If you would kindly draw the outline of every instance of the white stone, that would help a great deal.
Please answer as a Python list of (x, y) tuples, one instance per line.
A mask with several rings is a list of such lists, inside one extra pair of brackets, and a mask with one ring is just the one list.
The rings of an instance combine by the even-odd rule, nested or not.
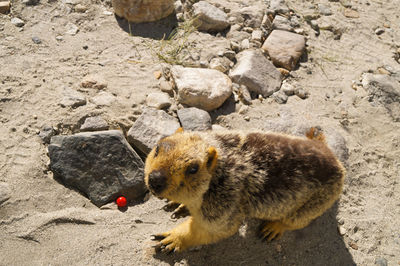
[(180, 103), (195, 107), (208, 111), (213, 110), (221, 106), (232, 93), (232, 83), (228, 76), (216, 70), (212, 69), (189, 68), (185, 68), (181, 66), (173, 66), (171, 69), (171, 73), (176, 85), (178, 93), (178, 100)]
[(76, 25), (72, 23), (68, 23), (66, 26), (66, 34), (68, 34), (72, 36), (76, 35), (78, 33), (79, 29)]
[(11, 21), (12, 24), (18, 27), (23, 27), (25, 24), (26, 23), (22, 20), (18, 18), (12, 18)]

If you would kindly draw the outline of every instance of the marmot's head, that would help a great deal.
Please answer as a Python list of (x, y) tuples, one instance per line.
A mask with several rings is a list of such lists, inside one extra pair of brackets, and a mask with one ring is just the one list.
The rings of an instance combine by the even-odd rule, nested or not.
[(161, 139), (148, 155), (145, 165), (145, 182), (150, 191), (157, 196), (182, 203), (187, 204), (192, 200), (198, 200), (205, 192), (208, 188), (210, 180), (217, 162), (217, 152), (215, 148), (208, 145), (197, 133), (185, 132), (178, 130), (175, 134)]

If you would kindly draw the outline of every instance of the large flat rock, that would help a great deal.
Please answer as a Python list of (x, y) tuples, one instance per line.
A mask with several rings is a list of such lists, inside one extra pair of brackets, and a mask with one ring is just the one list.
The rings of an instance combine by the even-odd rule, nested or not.
[(171, 69), (171, 73), (176, 85), (178, 92), (178, 100), (180, 103), (199, 108), (207, 111), (211, 111), (221, 106), (232, 93), (232, 83), (228, 76), (216, 70), (212, 69), (191, 68), (187, 68), (180, 66), (173, 66)]
[(143, 162), (137, 154), (128, 143), (121, 132), (116, 130), (110, 131), (88, 132), (67, 136), (56, 136), (51, 138), (51, 142), (48, 148), (50, 160), (50, 169), (53, 171), (55, 178), (60, 180), (61, 182), (78, 190), (85, 194), (95, 205), (100, 206), (114, 200), (119, 196), (123, 195), (129, 199), (136, 199), (141, 197), (146, 191), (143, 176)]
[(257, 50), (246, 50), (238, 54), (237, 58), (238, 62), (237, 63), (230, 73), (230, 76), (234, 82), (246, 86), (248, 90), (267, 97), (271, 95), (275, 92), (279, 90), (281, 85), (282, 79), (281, 74), (269, 60), (265, 57), (261, 51)]
[(160, 139), (167, 136), (172, 135), (180, 126), (179, 121), (175, 118), (169, 115), (165, 111), (150, 109), (146, 109), (142, 114), (135, 122), (128, 132), (127, 137), (129, 142), (137, 149), (145, 155), (147, 155)]
[(286, 31), (280, 30), (274, 30), (268, 37), (261, 48), (266, 51), (269, 55), (276, 66), (282, 67), (288, 70), (294, 69), (299, 59), (303, 53), (305, 48), (305, 37), (301, 35), (294, 33)]

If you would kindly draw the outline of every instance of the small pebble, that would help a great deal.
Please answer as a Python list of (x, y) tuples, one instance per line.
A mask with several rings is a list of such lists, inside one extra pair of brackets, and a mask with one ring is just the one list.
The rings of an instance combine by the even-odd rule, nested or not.
[(386, 31), (382, 28), (378, 28), (375, 30), (375, 34), (378, 35), (380, 35), (384, 33)]
[(276, 250), (279, 254), (282, 250), (282, 246), (279, 244), (277, 244), (276, 246)]
[(300, 88), (301, 89), (297, 89), (295, 92), (296, 96), (297, 96), (302, 99), (306, 99), (308, 96), (308, 94), (304, 89)]
[(88, 48), (87, 44), (86, 46), (85, 44), (82, 48), (85, 50), (89, 49)]
[(58, 41), (62, 41), (63, 40), (63, 36), (56, 36), (56, 40)]
[(153, 74), (156, 79), (160, 79), (162, 75), (162, 72), (160, 71), (155, 71)]
[(342, 226), (339, 225), (338, 227), (338, 231), (341, 236), (345, 235), (346, 233), (346, 229)]
[(350, 242), (349, 245), (352, 249), (357, 250), (358, 250), (358, 245), (354, 242)]
[(88, 9), (89, 8), (81, 4), (77, 4), (74, 8), (75, 12), (82, 13), (86, 12)]
[(23, 27), (25, 24), (26, 23), (22, 20), (18, 18), (12, 18), (11, 21), (12, 24), (18, 27)]
[(103, 13), (104, 15), (108, 15), (109, 16), (113, 14), (113, 12), (108, 11), (104, 11)]
[(36, 44), (41, 44), (42, 43), (41, 39), (35, 36), (33, 38), (32, 36), (32, 41)]

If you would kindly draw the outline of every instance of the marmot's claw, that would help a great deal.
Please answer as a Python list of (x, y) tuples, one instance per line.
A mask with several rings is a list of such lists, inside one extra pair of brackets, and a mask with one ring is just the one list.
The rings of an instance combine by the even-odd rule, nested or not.
[(161, 234), (156, 234), (158, 235), (151, 235), (152, 239), (150, 240), (157, 241), (164, 239), (166, 236), (165, 236)]
[(176, 210), (180, 205), (180, 203), (176, 203), (176, 202), (171, 201), (167, 203), (165, 204), (167, 205), (165, 205), (161, 208), (165, 211), (170, 212)]
[(264, 224), (263, 223), (260, 229), (260, 236), (263, 240), (268, 241), (276, 240), (280, 239), (287, 228), (280, 222), (268, 222)]
[(190, 215), (190, 213), (188, 209), (182, 204), (177, 208), (176, 208), (174, 212), (171, 215), (171, 217), (172, 219), (176, 219), (183, 218)]

